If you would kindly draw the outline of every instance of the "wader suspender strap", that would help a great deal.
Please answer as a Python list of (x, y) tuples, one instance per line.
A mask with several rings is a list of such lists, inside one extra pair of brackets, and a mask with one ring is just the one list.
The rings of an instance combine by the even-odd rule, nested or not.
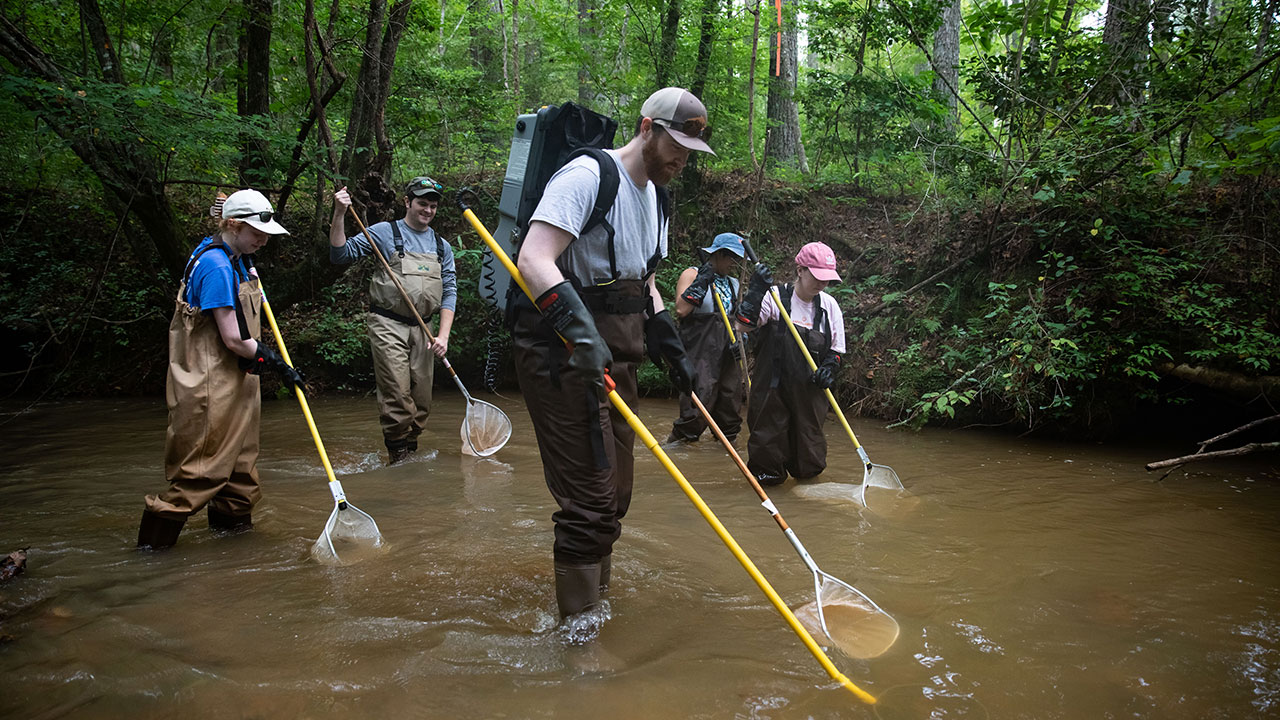
[(393, 220), (391, 224), (394, 246), (399, 258), (403, 259), (405, 257), (404, 246), (398, 220)]
[[(215, 248), (222, 249), (226, 253), (234, 275), (240, 276), (236, 269), (235, 257), (230, 250), (220, 239), (212, 242), (194, 255), (189, 261), (185, 269), (182, 282), (185, 289), (189, 284), (191, 275), (200, 257), (207, 252)], [(238, 291), (232, 295), (241, 340), (247, 340), (251, 339), (246, 320), (239, 301)], [(245, 271), (244, 280), (248, 280), (247, 269), (253, 267), (252, 258), (245, 256), (247, 267), (241, 266)]]
[[(239, 295), (237, 291), (236, 298), (236, 313), (242, 341), (251, 339), (245, 316), (242, 311), (239, 302)], [(252, 255), (244, 255), (241, 260), (245, 267), (246, 275), (246, 279), (248, 279), (248, 274), (255, 266)]]
[[(403, 239), (398, 220), (391, 222), (394, 246), (397, 253), (400, 258), (404, 258), (405, 256)], [(441, 270), (443, 274), (443, 241), (439, 234), (432, 231), (436, 241), (436, 250), (437, 260), (441, 265)]]
[[(828, 321), (828, 327), (825, 331), (822, 326), (826, 319), (826, 313), (821, 301), (821, 295), (814, 297), (814, 312), (812, 324), (812, 329), (805, 331), (804, 339), (808, 345), (808, 332), (821, 332), (827, 340), (826, 347), (821, 357), (814, 359), (820, 362), (830, 350), (833, 340)], [(771, 381), (771, 387), (777, 387), (782, 373), (782, 364), (785, 353), (784, 348), (789, 347), (790, 343), (779, 340), (775, 344), (774, 353), (774, 372)], [(784, 308), (790, 315), (791, 309), (791, 299), (794, 287), (790, 285), (783, 285), (779, 293)], [(797, 331), (804, 331), (801, 327), (797, 326)]]
[[(782, 373), (785, 354), (785, 348), (789, 345), (778, 328), (777, 322), (775, 319), (771, 335), (773, 346), (773, 370), (769, 388), (774, 389), (778, 387)], [(784, 284), (779, 289), (777, 297), (781, 300), (783, 308), (790, 314), (790, 301), (792, 296), (793, 286)]]
[[(369, 303), (369, 312), (407, 325), (414, 326), (418, 323), (415, 319)], [(398, 221), (391, 221), (394, 247), (400, 259), (405, 257), (403, 238)], [(443, 241), (439, 234), (432, 231), (436, 241), (436, 257), (441, 266), (441, 273), (443, 281), (443, 256), (444, 252)]]

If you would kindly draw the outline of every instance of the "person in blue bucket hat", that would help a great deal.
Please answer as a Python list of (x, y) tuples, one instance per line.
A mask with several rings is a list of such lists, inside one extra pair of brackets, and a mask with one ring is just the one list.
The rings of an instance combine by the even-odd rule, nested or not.
[[(741, 411), (744, 400), (744, 374), (737, 345), (731, 340), (725, 318), (732, 318), (740, 292), (739, 280), (734, 276), (745, 254), (742, 236), (728, 232), (717, 235), (710, 246), (700, 249), (709, 256), (701, 268), (689, 267), (681, 275), (677, 283), (675, 309), (679, 322), (681, 338), (696, 374), (694, 391), (727, 438), (734, 440), (741, 429)], [(680, 399), (680, 416), (674, 423), (668, 441), (697, 441), (708, 425), (688, 394), (682, 393)]]

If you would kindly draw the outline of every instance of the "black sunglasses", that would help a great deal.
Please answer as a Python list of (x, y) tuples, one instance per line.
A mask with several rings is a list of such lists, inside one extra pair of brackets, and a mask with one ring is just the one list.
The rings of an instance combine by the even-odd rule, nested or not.
[(707, 124), (707, 119), (704, 117), (696, 117), (677, 124), (670, 120), (658, 118), (653, 118), (652, 122), (666, 128), (680, 132), (685, 135), (703, 140), (704, 142), (709, 140), (711, 136), (711, 129)]
[(247, 219), (257, 217), (261, 223), (270, 223), (274, 216), (274, 212), (270, 210), (266, 211), (258, 212), (234, 216), (230, 219)]

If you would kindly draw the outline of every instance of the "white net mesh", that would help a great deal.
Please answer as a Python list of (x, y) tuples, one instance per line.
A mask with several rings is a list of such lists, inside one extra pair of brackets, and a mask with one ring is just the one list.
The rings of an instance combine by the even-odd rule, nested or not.
[(851, 502), (863, 505), (861, 485), (835, 482), (826, 482), (813, 484), (797, 484), (793, 491), (797, 496), (802, 498), (833, 502)]
[(869, 486), (890, 489), (895, 489), (900, 490), (905, 488), (894, 470), (888, 466), (872, 464), (864, 476), (864, 482)]
[(328, 564), (350, 564), (379, 551), (383, 546), (383, 539), (372, 517), (348, 503), (345, 509), (335, 508), (331, 514), (322, 533), (312, 546), (312, 555), (316, 560)]
[[(796, 616), (815, 639), (822, 643), (824, 638), (847, 656), (859, 659), (874, 658), (886, 652), (899, 635), (898, 623), (861, 593), (838, 582), (823, 579), (818, 600), (805, 605), (795, 611)], [(827, 633), (823, 633), (818, 603), (826, 622)]]
[(500, 450), (510, 438), (512, 431), (511, 421), (504, 412), (490, 403), (474, 399), (469, 403), (468, 410), (460, 430), (463, 452), (468, 455), (486, 457)]

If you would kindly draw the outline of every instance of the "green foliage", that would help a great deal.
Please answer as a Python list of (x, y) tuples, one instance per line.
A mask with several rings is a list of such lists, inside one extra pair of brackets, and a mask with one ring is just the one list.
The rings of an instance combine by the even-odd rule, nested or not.
[[(1250, 376), (1275, 373), (1280, 361), (1275, 250), (1264, 229), (1275, 215), (1280, 123), (1273, 61), (1280, 32), (1262, 39), (1263, 5), (1153, 4), (1149, 40), (1132, 58), (1119, 55), (1104, 33), (1101, 0), (982, 0), (962, 5), (959, 107), (952, 113), (926, 58), (941, 20), (942, 0), (811, 0), (794, 17), (809, 40), (796, 91), (810, 171), (772, 170), (758, 217), (782, 235), (835, 218), (829, 237), (844, 261), (857, 251), (860, 267), (831, 292), (848, 311), (851, 344), (873, 358), (886, 413), (911, 413), (919, 422), (1015, 421), (1034, 428), (1087, 426), (1098, 406), (1181, 401), (1161, 380), (1161, 363), (1186, 362)], [(313, 110), (305, 64), (302, 2), (273, 2), (269, 114), (241, 117), (237, 38), (248, 11), (242, 1), (101, 3), (124, 82), (107, 81), (87, 45), (77, 4), (35, 2), (6, 13), (6, 20), (44, 54), (65, 82), (44, 81), (7, 59), (0, 68), (0, 145), (11, 163), (3, 206), (14, 221), (0, 244), (0, 329), (17, 349), (2, 370), (18, 374), (31, 365), (66, 391), (108, 384), (123, 391), (156, 389), (163, 374), (164, 334), (174, 290), (134, 209), (121, 224), (120, 178), (86, 166), (73, 149), (92, 139), (103, 152), (153, 165), (183, 238), (207, 233), (209, 195), (247, 180), (274, 192), (293, 182), (293, 199), (283, 211), (294, 238), (264, 250), (263, 263), (299, 301), (281, 313), (300, 360), (353, 390), (371, 387), (360, 270), (339, 277), (323, 258), (334, 169), (314, 127), (296, 144)], [(381, 117), (394, 155), (389, 183), (424, 172), (497, 198), (515, 116), (544, 104), (580, 100), (618, 119), (624, 143), (661, 70), (677, 85), (693, 85), (702, 6), (685, 2), (673, 52), (658, 51), (667, 2), (601, 3), (583, 16), (572, 3), (413, 3)], [(754, 16), (737, 5), (719, 4), (713, 19), (705, 92), (717, 155), (698, 158), (713, 178), (751, 173), (763, 147), (768, 101), (770, 13), (764, 8), (753, 96), (747, 86)], [(370, 142), (347, 138), (369, 21), (367, 4), (319, 4), (315, 10), (345, 84), (325, 110), (338, 153), (371, 154)], [(446, 206), (435, 225), (452, 236), (461, 289), (450, 357), (469, 384), (478, 380), (493, 319), (475, 292), (480, 243)], [(703, 215), (757, 227), (738, 197), (718, 198), (681, 181), (670, 258), (658, 270), (657, 285), (669, 299), (681, 269), (698, 263), (695, 249), (713, 234)], [(875, 236), (856, 233), (882, 197), (900, 197), (905, 207)], [(665, 373), (648, 363), (639, 370), (642, 393), (671, 393)], [(921, 280), (965, 255), (973, 262), (932, 287), (916, 288)], [(266, 146), (266, 156), (242, 169), (246, 144)], [(764, 260), (786, 267), (786, 248), (769, 245)], [(889, 309), (863, 321), (859, 311), (884, 303)]]

